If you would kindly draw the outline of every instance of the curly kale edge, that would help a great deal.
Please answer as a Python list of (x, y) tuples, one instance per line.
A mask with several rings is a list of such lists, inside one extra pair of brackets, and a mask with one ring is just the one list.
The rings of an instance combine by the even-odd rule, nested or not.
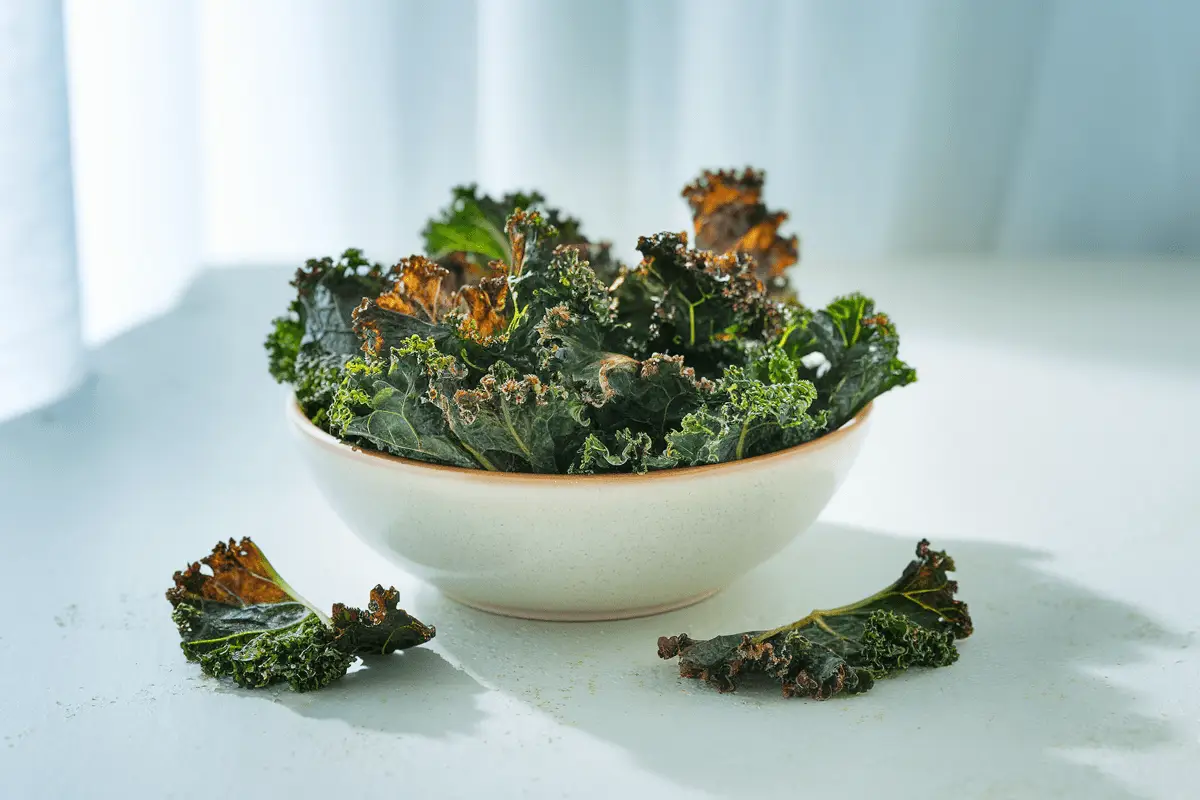
[(723, 693), (735, 691), (746, 676), (757, 675), (779, 682), (784, 696), (824, 700), (842, 694), (859, 694), (871, 689), (876, 681), (912, 668), (949, 666), (960, 658), (955, 641), (970, 636), (974, 628), (966, 603), (956, 598), (958, 584), (946, 576), (956, 568), (954, 562), (945, 552), (932, 550), (927, 539), (918, 542), (915, 558), (892, 585), (858, 602), (828, 610), (814, 610), (801, 619), (773, 630), (721, 635), (701, 641), (686, 634), (658, 638), (658, 656), (664, 659), (679, 658), (679, 676), (700, 680)]

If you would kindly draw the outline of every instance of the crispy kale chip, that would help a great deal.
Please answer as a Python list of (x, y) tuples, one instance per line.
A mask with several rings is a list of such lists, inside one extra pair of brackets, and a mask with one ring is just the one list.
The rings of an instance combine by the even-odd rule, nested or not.
[(692, 466), (737, 460), (780, 450), (811, 440), (825, 431), (828, 425), (828, 415), (825, 411), (811, 412), (818, 390), (810, 381), (799, 378), (796, 366), (781, 349), (775, 348), (751, 363), (748, 368), (730, 366), (717, 384), (712, 398), (706, 406), (684, 417), (679, 428), (667, 434), (668, 454), (677, 466)]
[(663, 469), (677, 466), (678, 462), (670, 454), (660, 452), (653, 438), (644, 431), (634, 432), (629, 428), (623, 428), (612, 434), (601, 432), (589, 434), (584, 442), (578, 458), (567, 471), (572, 474), (594, 474), (614, 472), (629, 472), (641, 474), (653, 469)]
[(290, 304), (288, 314), (273, 321), (273, 328), (266, 341), (271, 374), (278, 381), (292, 384), (295, 389), (296, 399), (310, 419), (324, 427), (326, 412), (340, 379), (339, 370), (358, 350), (361, 344), (351, 324), (351, 314), (364, 297), (377, 295), (387, 287), (389, 272), (380, 265), (367, 261), (359, 250), (349, 249), (336, 261), (330, 258), (312, 259), (296, 272), (291, 284), (297, 290), (297, 298)]
[(772, 630), (725, 635), (698, 641), (685, 634), (658, 639), (658, 653), (664, 660), (678, 656), (681, 677), (702, 679), (723, 693), (735, 690), (743, 674), (760, 673), (780, 683), (785, 697), (802, 696), (822, 700), (841, 693), (854, 694), (869, 690), (875, 681), (911, 667), (940, 667), (954, 663), (959, 656), (954, 641), (971, 635), (973, 627), (966, 603), (954, 598), (958, 584), (946, 576), (956, 565), (946, 553), (932, 550), (927, 540), (921, 540), (916, 549), (917, 558), (907, 566), (898, 580), (883, 590), (859, 602), (833, 609), (813, 611), (794, 623)]
[(719, 253), (741, 253), (752, 257), (757, 268), (758, 275), (773, 295), (786, 296), (790, 294), (785, 270), (799, 259), (797, 236), (782, 237), (778, 230), (788, 217), (786, 212), (768, 210), (761, 200), (765, 172), (747, 168), (740, 173), (732, 170), (707, 171), (683, 189), (682, 194), (692, 211), (697, 247)]
[(395, 282), (376, 297), (364, 298), (351, 313), (352, 330), (361, 340), (361, 350), (371, 356), (380, 356), (412, 336), (434, 339), (441, 347), (451, 351), (485, 344), (502, 335), (507, 325), (506, 307), (508, 292), (507, 282), (503, 276), (482, 279), (479, 283), (448, 291), (450, 273), (442, 266), (422, 256), (412, 256), (399, 262), (394, 269)]
[(506, 221), (517, 210), (537, 211), (572, 241), (580, 241), (580, 224), (578, 220), (545, 205), (545, 197), (537, 192), (515, 192), (506, 194), (497, 199), (479, 193), (475, 184), (453, 187), (451, 203), (428, 222), (422, 233), (427, 254), (431, 259), (439, 260), (457, 252), (476, 265), (486, 266), (492, 261), (512, 262), (513, 255), (505, 231)]
[(239, 687), (258, 688), (286, 681), (295, 692), (319, 689), (343, 676), (358, 654), (385, 654), (426, 643), (436, 632), (397, 607), (398, 592), (376, 585), (365, 610), (335, 604), (328, 618), (291, 588), (248, 537), (239, 542), (217, 543), (210, 555), (174, 574), (174, 586), (166, 592), (182, 640), (181, 646), (188, 660), (198, 662), (206, 675), (231, 678)]
[(776, 332), (781, 321), (782, 307), (768, 299), (762, 282), (754, 274), (754, 260), (742, 254), (688, 249), (686, 234), (662, 233), (639, 239), (638, 248), (644, 258), (636, 268), (625, 272), (615, 290), (621, 320), (631, 332), (628, 343), (634, 354), (660, 352), (684, 355), (697, 370), (707, 373), (741, 361), (746, 342), (768, 338)]
[(336, 432), (348, 441), (364, 443), (393, 454), (433, 463), (492, 470), (553, 473), (566, 471), (587, 433), (589, 422), (583, 415), (583, 402), (556, 383), (545, 383), (535, 374), (522, 375), (500, 360), (473, 383), (467, 369), (454, 357), (439, 352), (433, 339), (422, 340), (414, 336), (392, 349), (388, 362), (372, 358), (350, 361), (330, 413)]
[(408, 458), (450, 466), (477, 467), (482, 465), (453, 433), (442, 410), (430, 393), (431, 381), (445, 374), (461, 377), (466, 373), (453, 356), (447, 356), (439, 352), (432, 338), (423, 340), (414, 335), (392, 348), (386, 359), (371, 355), (348, 363), (330, 410), (331, 428), (344, 440)]
[(590, 260), (602, 274), (615, 276), (620, 265), (611, 257), (611, 246), (606, 242), (591, 243), (582, 233), (579, 220), (547, 205), (544, 196), (537, 192), (515, 192), (506, 194), (498, 199), (479, 194), (474, 184), (454, 187), (451, 203), (428, 222), (422, 233), (427, 255), (447, 268), (454, 277), (456, 288), (492, 275), (503, 265), (512, 265), (515, 257), (505, 230), (509, 216), (518, 211), (537, 212), (557, 230), (562, 244), (577, 249), (585, 260)]
[(272, 377), (281, 383), (295, 383), (297, 379), (296, 364), (304, 334), (304, 325), (300, 322), (301, 307), (298, 301), (293, 301), (288, 310), (288, 314), (272, 320), (272, 329), (264, 344), (268, 352), (269, 370)]
[(444, 370), (434, 382), (433, 394), (458, 441), (487, 469), (513, 472), (564, 473), (585, 437), (590, 423), (584, 415), (584, 402), (560, 385), (543, 382), (536, 374), (518, 375), (512, 366), (497, 361), (473, 388), (464, 387), (458, 374)]
[(586, 240), (577, 221), (552, 208), (537, 193), (514, 193), (495, 199), (463, 186), (424, 231), (427, 253), (402, 259), (387, 270), (350, 249), (339, 259), (310, 260), (293, 281), (298, 296), (267, 337), (269, 370), (280, 381), (292, 384), (302, 410), (321, 427), (355, 446), (452, 467), (544, 473), (636, 472), (718, 463), (770, 453), (812, 440), (849, 422), (880, 394), (915, 380), (915, 372), (899, 358), (897, 330), (867, 297), (851, 294), (820, 310), (809, 309), (787, 294), (782, 271), (796, 259), (796, 240), (777, 233), (785, 216), (762, 205), (762, 172), (706, 172), (683, 191), (695, 215), (697, 248), (689, 248), (686, 233), (662, 233), (638, 239), (641, 262), (629, 269), (612, 260), (608, 247)]
[(795, 310), (779, 339), (779, 345), (798, 366), (802, 376), (812, 380), (817, 390), (816, 410), (827, 412), (830, 430), (844, 425), (876, 397), (893, 388), (904, 386), (916, 380), (916, 371), (898, 357), (899, 337), (888, 316), (876, 311), (873, 300), (860, 294), (852, 294), (835, 300), (825, 309), (812, 313), (805, 309)]

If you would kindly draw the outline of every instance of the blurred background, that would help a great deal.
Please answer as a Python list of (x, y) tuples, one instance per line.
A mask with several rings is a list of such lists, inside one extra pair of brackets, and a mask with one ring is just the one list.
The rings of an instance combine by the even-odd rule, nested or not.
[(839, 0), (440, 0), (0, 0), (0, 419), (62, 396), (85, 374), (89, 350), (171, 308), (201, 268), (287, 265), (354, 246), (387, 263), (418, 249), (417, 231), (457, 182), (477, 182), (486, 190), (537, 187), (628, 256), (638, 234), (689, 226), (678, 189), (702, 168), (751, 164), (768, 170), (767, 203), (790, 211), (805, 261), (839, 259), (901, 260), (955, 254), (1013, 259), (1160, 259), (1200, 255), (1200, 4), (1191, 0)]

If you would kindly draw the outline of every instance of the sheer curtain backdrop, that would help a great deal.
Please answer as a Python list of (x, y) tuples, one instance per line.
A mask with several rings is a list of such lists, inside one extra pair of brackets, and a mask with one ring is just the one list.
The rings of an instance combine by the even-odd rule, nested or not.
[(1200, 48), (1200, 4), (1189, 0), (1018, 0), (964, 3), (953, 0), (447, 0), (436, 3), (395, 0), (6, 0), (0, 4), (0, 419), (66, 392), (84, 371), (87, 348), (170, 308), (200, 265), (288, 263), (356, 245), (382, 261), (412, 252), (422, 220), (445, 200), (450, 184), (477, 180), (485, 189), (537, 186), (627, 253), (638, 233), (687, 225), (677, 189), (701, 167), (752, 164), (767, 168), (769, 201), (792, 212), (807, 258), (897, 256), (950, 251), (1028, 255), (1200, 254)]

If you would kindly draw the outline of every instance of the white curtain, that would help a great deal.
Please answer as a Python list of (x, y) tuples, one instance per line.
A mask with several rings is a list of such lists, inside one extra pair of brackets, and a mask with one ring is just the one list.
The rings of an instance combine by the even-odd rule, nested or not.
[(80, 373), (84, 349), (170, 307), (200, 264), (290, 263), (354, 245), (385, 261), (415, 250), (420, 222), (445, 201), (450, 184), (476, 180), (486, 189), (537, 187), (629, 254), (636, 234), (687, 225), (677, 189), (702, 167), (754, 164), (769, 172), (768, 201), (791, 211), (807, 259), (875, 257), (951, 251), (1027, 255), (1200, 254), (1200, 4), (1191, 0), (1007, 0), (1002, 4), (951, 0), (623, 0), (104, 0), (24, 0), (4, 0), (0, 16), (0, 417), (66, 389)]
[(80, 336), (70, 152), (61, 10), (55, 3), (0, 3), (0, 418), (50, 400), (76, 383), (81, 375)]

